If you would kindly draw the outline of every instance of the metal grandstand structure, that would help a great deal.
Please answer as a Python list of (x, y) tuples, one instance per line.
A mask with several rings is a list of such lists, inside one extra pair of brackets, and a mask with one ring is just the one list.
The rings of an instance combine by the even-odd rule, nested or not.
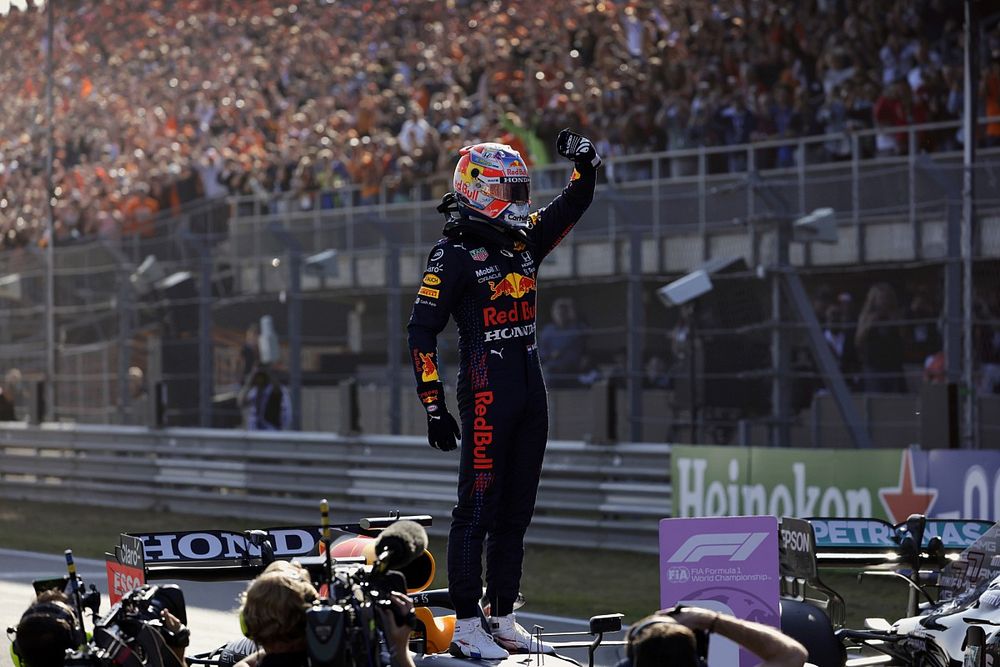
[[(772, 333), (781, 330), (793, 355), (802, 348), (802, 327), (773, 314), (771, 290), (760, 278), (777, 264), (774, 219), (800, 216), (820, 207), (832, 207), (840, 237), (835, 244), (792, 243), (787, 260), (811, 292), (833, 281), (861, 297), (875, 276), (907, 288), (915, 281), (935, 288), (942, 315), (898, 324), (939, 326), (947, 348), (946, 382), (959, 388), (962, 400), (993, 400), (976, 394), (990, 360), (974, 359), (966, 376), (956, 349), (964, 332), (1000, 330), (995, 312), (962, 307), (960, 287), (947, 272), (964, 258), (959, 237), (963, 168), (962, 152), (920, 153), (920, 138), (928, 133), (955, 135), (958, 123), (938, 123), (892, 129), (908, 138), (906, 155), (877, 156), (873, 150), (876, 131), (611, 158), (591, 211), (542, 269), (541, 327), (552, 298), (571, 296), (589, 321), (590, 377), (551, 378), (555, 432), (596, 439), (679, 441), (763, 442), (773, 440), (774, 428), (789, 428), (791, 443), (845, 444), (841, 423), (829, 413), (826, 394), (800, 388), (822, 375), (813, 363), (779, 365), (768, 351)], [(54, 375), (50, 405), (41, 408), (35, 383), (46, 380), (45, 251), (29, 247), (0, 254), (1, 369), (19, 368), (23, 376), (19, 404), (25, 417), (105, 423), (152, 423), (156, 382), (182, 379), (194, 394), (167, 400), (167, 423), (230, 426), (239, 422), (231, 399), (241, 377), (239, 350), (243, 328), (264, 314), (275, 316), (285, 348), (284, 360), (303, 427), (414, 433), (421, 426), (411, 401), (403, 324), (429, 248), (441, 228), (434, 201), (389, 196), (385, 189), (376, 202), (362, 204), (358, 191), (346, 188), (302, 211), (299, 201), (279, 197), (218, 199), (186, 208), (178, 217), (161, 217), (154, 236), (80, 240), (53, 248)], [(678, 320), (652, 296), (656, 288), (710, 260), (742, 259), (742, 267), (722, 281), (732, 300), (759, 303), (759, 313), (748, 319), (725, 312), (700, 327), (694, 384), (685, 370), (651, 378), (651, 358), (665, 355)], [(1000, 198), (996, 197), (1000, 150), (979, 149), (975, 164), (974, 293), (988, 301), (998, 284)], [(895, 396), (855, 395), (868, 432), (877, 445), (917, 441), (923, 368), (911, 363), (905, 370), (909, 392)], [(558, 163), (534, 170), (536, 206), (557, 194), (569, 171)], [(751, 400), (777, 382), (795, 397), (809, 398), (779, 421), (769, 401)], [(322, 404), (342, 397), (362, 414), (347, 425), (329, 424)], [(1000, 430), (989, 410), (965, 432), (967, 441), (987, 445)], [(796, 167), (764, 170), (769, 151), (793, 145)], [(714, 362), (733, 339), (747, 342), (745, 358), (731, 368)], [(607, 419), (574, 430), (580, 406), (596, 406)], [(851, 159), (832, 161), (826, 147), (832, 140), (849, 142)], [(145, 371), (145, 386), (130, 388), (129, 367)], [(742, 171), (729, 173), (730, 155), (741, 155)], [(449, 373), (455, 350), (446, 345), (442, 357)], [(444, 185), (425, 187), (439, 196)], [(740, 399), (756, 407), (740, 410)]]

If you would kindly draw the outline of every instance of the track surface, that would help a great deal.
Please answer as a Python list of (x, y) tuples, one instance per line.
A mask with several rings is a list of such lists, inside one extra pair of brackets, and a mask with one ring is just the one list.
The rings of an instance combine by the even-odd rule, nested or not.
[[(236, 613), (237, 599), (246, 586), (245, 582), (198, 583), (178, 581), (156, 583), (179, 583), (184, 591), (192, 633), (190, 654), (211, 650), (241, 636)], [(60, 575), (66, 572), (63, 556), (5, 549), (0, 549), (0, 631), (16, 624), (21, 614), (33, 598), (31, 583), (33, 579)], [(581, 631), (587, 628), (587, 620), (518, 612), (518, 619), (530, 630), (534, 624), (543, 626), (549, 632)], [(104, 562), (91, 559), (77, 559), (77, 571), (86, 583), (95, 585), (102, 593), (102, 614), (110, 608), (106, 594), (107, 584)], [(613, 665), (619, 660), (618, 650), (609, 648), (598, 652), (598, 665)], [(0, 643), (0, 667), (13, 667), (9, 652), (9, 642), (5, 637)], [(573, 650), (568, 654), (586, 664), (586, 651)]]

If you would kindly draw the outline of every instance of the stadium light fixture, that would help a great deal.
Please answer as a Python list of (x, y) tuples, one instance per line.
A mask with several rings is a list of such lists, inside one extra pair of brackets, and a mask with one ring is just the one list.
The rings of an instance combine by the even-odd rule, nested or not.
[(798, 242), (817, 242), (827, 244), (837, 244), (839, 236), (834, 209), (829, 207), (816, 209), (807, 215), (796, 219), (793, 223), (793, 241)]
[(657, 294), (667, 307), (680, 306), (705, 294), (712, 290), (713, 285), (707, 272), (703, 269), (698, 269), (658, 289)]
[(321, 252), (306, 257), (303, 262), (303, 267), (306, 272), (324, 277), (336, 278), (339, 274), (339, 264), (337, 251), (333, 249), (328, 249)]
[(145, 296), (151, 292), (156, 284), (165, 278), (166, 274), (162, 266), (158, 262), (154, 255), (148, 255), (130, 275), (129, 280), (137, 296), (141, 297)]

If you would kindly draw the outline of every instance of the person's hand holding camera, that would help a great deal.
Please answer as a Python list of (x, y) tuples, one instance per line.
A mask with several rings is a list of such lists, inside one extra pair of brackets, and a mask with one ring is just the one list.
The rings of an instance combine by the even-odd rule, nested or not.
[(160, 615), (160, 618), (165, 632), (161, 633), (165, 642), (182, 667), (186, 666), (185, 651), (190, 642), (190, 631), (182, 622), (167, 609), (163, 609)]
[(713, 632), (720, 617), (720, 613), (699, 607), (683, 606), (684, 607), (665, 609), (658, 612), (659, 614), (668, 615), (679, 623), (693, 630)]
[(413, 602), (409, 597), (393, 590), (390, 600), (390, 605), (377, 607), (383, 633), (390, 651), (392, 667), (413, 667), (414, 664), (408, 650), (409, 637), (416, 624)]

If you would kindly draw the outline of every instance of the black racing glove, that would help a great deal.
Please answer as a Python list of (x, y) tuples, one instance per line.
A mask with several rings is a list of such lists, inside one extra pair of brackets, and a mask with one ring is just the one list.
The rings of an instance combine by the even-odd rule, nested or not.
[(600, 167), (602, 161), (593, 144), (589, 139), (567, 128), (560, 131), (556, 144), (558, 153), (565, 158), (574, 162), (578, 168), (593, 169)]
[(434, 448), (446, 452), (455, 450), (457, 446), (457, 441), (460, 437), (460, 429), (455, 419), (447, 410), (446, 405), (442, 402), (427, 406), (428, 443)]

